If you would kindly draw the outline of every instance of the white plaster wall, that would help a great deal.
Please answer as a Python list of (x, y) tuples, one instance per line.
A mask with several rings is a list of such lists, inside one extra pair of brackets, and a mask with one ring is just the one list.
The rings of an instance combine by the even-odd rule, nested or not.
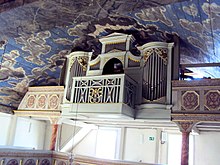
[(220, 163), (220, 155), (219, 157), (220, 149), (220, 133), (218, 132), (201, 132), (199, 135), (195, 136), (195, 140), (194, 149), (195, 153), (194, 156), (194, 165), (219, 165)]
[[(152, 163), (156, 163), (157, 159), (156, 154), (156, 148), (157, 130), (155, 129), (143, 129), (127, 128), (126, 131), (125, 135), (124, 152), (124, 160), (133, 161), (143, 162)], [(154, 137), (154, 140), (152, 141), (149, 140), (149, 137)]]
[[(128, 128), (124, 128), (123, 134), (121, 134), (123, 142), (120, 143), (122, 144), (116, 144), (118, 145), (116, 150), (119, 149), (119, 153), (117, 150), (116, 152), (115, 159), (120, 159), (130, 161), (140, 161), (150, 163), (157, 163), (166, 164), (167, 162), (167, 147), (168, 143), (166, 142), (163, 144), (160, 143), (160, 130), (154, 129), (146, 129)], [(93, 130), (74, 148), (73, 153), (75, 154), (89, 156), (96, 157), (97, 132), (97, 130)], [(149, 137), (154, 137), (154, 140), (152, 141), (149, 140)]]
[(46, 124), (44, 121), (40, 121), (27, 118), (23, 118), (19, 117), (17, 119), (16, 131), (15, 132), (14, 146), (17, 147), (27, 148), (42, 149), (44, 148), (44, 144), (45, 134)]
[(76, 154), (80, 155), (91, 156), (95, 157), (96, 153), (96, 148), (97, 130), (92, 130), (78, 145), (74, 148), (73, 153)]
[(10, 145), (8, 140), (10, 139), (10, 124), (12, 121), (12, 116), (8, 114), (6, 114), (0, 113), (0, 146)]
[(49, 150), (50, 146), (50, 141), (52, 134), (52, 126), (49, 120), (48, 122), (47, 120), (46, 124), (45, 133), (44, 146), (44, 150)]

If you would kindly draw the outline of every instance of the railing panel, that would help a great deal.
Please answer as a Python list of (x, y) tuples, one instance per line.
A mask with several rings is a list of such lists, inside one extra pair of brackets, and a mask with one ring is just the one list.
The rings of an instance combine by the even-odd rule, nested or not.
[(64, 153), (51, 151), (41, 150), (30, 150), (10, 149), (0, 149), (0, 161), (1, 165), (69, 165), (73, 164), (78, 165), (87, 165), (91, 164), (94, 165), (102, 165), (100, 164), (107, 165), (155, 165), (157, 164), (134, 162), (118, 160), (110, 160), (91, 157), (78, 155), (74, 155), (74, 156), (68, 153)]
[(134, 107), (135, 103), (136, 82), (127, 76), (123, 74), (118, 74), (116, 75), (105, 75), (101, 76), (85, 77), (74, 77), (73, 80), (73, 85), (71, 95), (71, 102), (76, 103), (121, 103), (123, 102), (127, 104), (132, 107)]
[(179, 81), (174, 81), (172, 82), (173, 100), (174, 107), (172, 108), (172, 112), (183, 113), (201, 113), (205, 114), (220, 113), (220, 79), (200, 79), (202, 80), (183, 81), (185, 80)]
[(128, 76), (126, 76), (125, 84), (124, 99), (124, 103), (128, 105), (133, 108), (135, 107), (136, 89), (137, 91), (137, 83), (132, 79)]
[(44, 164), (51, 165), (56, 164), (69, 165), (69, 155), (64, 153), (59, 153), (51, 151), (41, 150), (29, 150), (11, 149), (0, 149), (0, 161), (1, 165), (46, 165)]
[(40, 110), (49, 111), (60, 111), (60, 105), (62, 102), (63, 97), (64, 93), (64, 87), (62, 86), (46, 86), (42, 87), (29, 87), (27, 92), (23, 99), (22, 100), (18, 108), (18, 110), (29, 110), (36, 111)]

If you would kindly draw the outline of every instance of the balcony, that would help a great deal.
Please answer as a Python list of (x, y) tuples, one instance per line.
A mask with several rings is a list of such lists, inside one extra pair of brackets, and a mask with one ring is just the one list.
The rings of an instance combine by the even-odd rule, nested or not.
[(219, 93), (220, 87), (220, 79), (200, 79), (202, 80), (180, 81), (173, 81), (172, 84), (172, 100), (173, 104), (172, 111), (172, 120), (181, 121), (187, 121), (185, 120), (194, 121), (219, 121), (220, 119), (220, 91)]
[(78, 155), (71, 155), (70, 153), (66, 153), (56, 152), (44, 150), (27, 150), (15, 149), (11, 149), (3, 148), (5, 149), (0, 149), (0, 159), (1, 165), (68, 165), (72, 164), (81, 165), (91, 164), (96, 165), (100, 165), (104, 164), (109, 165), (155, 165), (157, 164), (145, 163), (135, 162), (116, 160), (109, 160), (97, 158)]
[(62, 106), (62, 116), (70, 117), (77, 113), (88, 117), (96, 117), (101, 116), (112, 117), (125, 116), (134, 117), (134, 108), (135, 104), (136, 96), (137, 83), (133, 79), (128, 76), (124, 74), (116, 74), (114, 75), (88, 76), (84, 77), (74, 77), (72, 86), (71, 93), (70, 101), (65, 100)]
[(27, 92), (21, 102), (18, 108), (18, 110), (14, 110), (14, 113), (18, 116), (24, 116), (41, 117), (49, 119), (54, 118), (59, 118), (61, 113), (61, 110), (60, 105), (62, 101), (64, 92), (64, 87), (62, 86), (44, 86), (42, 87), (29, 87)]

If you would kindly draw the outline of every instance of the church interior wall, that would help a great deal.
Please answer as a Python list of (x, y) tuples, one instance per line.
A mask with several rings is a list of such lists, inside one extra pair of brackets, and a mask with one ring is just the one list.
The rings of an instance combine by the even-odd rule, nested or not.
[[(159, 139), (161, 128), (153, 129), (127, 128), (126, 127), (121, 129), (122, 131), (119, 133), (122, 138), (118, 139), (120, 143), (117, 143), (117, 147), (118, 151), (116, 152), (115, 159), (121, 159), (125, 160), (138, 161), (142, 160), (144, 162), (161, 163), (166, 164), (168, 161), (168, 149), (169, 147), (168, 140), (162, 145)], [(21, 117), (14, 118), (14, 116), (5, 114), (0, 114), (0, 122), (1, 126), (0, 137), (1, 135), (0, 142), (1, 147), (29, 148), (42, 149), (48, 149), (50, 141), (51, 129), (50, 123), (39, 121), (34, 120), (29, 118), (19, 118)], [(208, 132), (202, 132), (197, 135), (193, 135), (194, 142), (193, 147), (194, 154), (193, 163), (195, 165), (208, 165), (206, 164), (218, 165), (220, 160), (218, 154), (220, 151), (220, 142), (218, 138), (220, 136), (220, 132), (216, 132), (212, 131)], [(74, 154), (91, 156), (96, 157), (97, 129), (93, 129), (86, 137), (82, 139), (80, 143), (72, 150)], [(66, 135), (63, 137), (68, 138), (70, 133), (72, 132), (72, 126), (66, 125), (62, 127), (62, 132), (61, 136)], [(177, 134), (181, 135), (177, 129), (172, 131), (165, 130), (168, 134), (168, 139), (170, 134)], [(149, 141), (149, 137), (155, 137), (154, 141)], [(14, 140), (13, 137), (17, 137)]]
[(220, 157), (219, 157), (218, 153), (220, 153), (220, 142), (219, 138), (220, 136), (220, 132), (202, 132), (197, 136), (195, 136), (194, 153), (194, 165), (209, 165), (207, 164), (214, 165), (218, 165), (220, 161)]
[[(161, 128), (150, 129), (132, 128), (122, 128), (125, 130), (120, 132), (122, 137), (117, 149), (119, 150), (113, 159), (120, 159), (128, 161), (139, 161), (151, 163), (156, 163), (167, 164), (168, 162), (169, 143), (171, 143), (169, 140), (169, 136), (174, 135), (178, 135), (181, 140), (181, 134), (178, 129), (174, 130), (165, 130), (167, 133), (167, 138), (165, 142), (161, 144), (160, 138), (160, 134), (162, 130)], [(218, 139), (220, 132), (202, 132), (198, 135), (192, 134), (190, 138), (191, 147), (190, 152), (193, 151), (193, 158), (190, 157), (190, 165), (206, 165), (211, 163), (213, 165), (218, 165), (220, 160), (218, 154), (220, 151), (220, 143)], [(73, 153), (77, 155), (83, 155), (88, 156), (97, 157), (96, 153), (97, 135), (97, 129), (93, 129), (73, 150)], [(154, 141), (149, 140), (150, 137), (155, 137)], [(174, 155), (175, 151), (170, 152), (171, 156)], [(177, 149), (179, 147), (174, 145)], [(119, 153), (122, 152), (122, 155)]]
[[(33, 120), (35, 119), (27, 118), (15, 117), (15, 116), (7, 114), (2, 114), (1, 112), (0, 117), (0, 123), (1, 127), (0, 136), (0, 146), (3, 147), (11, 148), (11, 147), (15, 148), (32, 149), (38, 149), (40, 150), (45, 149), (44, 146), (46, 140), (45, 139), (46, 125), (47, 125), (45, 121)], [(49, 140), (48, 138), (48, 142), (49, 144)]]
[(24, 118), (18, 117), (17, 122), (15, 133), (14, 146), (21, 147), (37, 149), (41, 149), (40, 150), (44, 149), (44, 143), (46, 128), (46, 123), (43, 121), (34, 120), (29, 118)]

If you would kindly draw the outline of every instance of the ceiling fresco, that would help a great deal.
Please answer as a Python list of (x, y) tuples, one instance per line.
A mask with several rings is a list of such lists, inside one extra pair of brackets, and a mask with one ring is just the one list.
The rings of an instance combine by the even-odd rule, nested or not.
[[(0, 106), (0, 111), (8, 113), (17, 108), (28, 87), (30, 86), (59, 85), (59, 79), (61, 70), (65, 60), (65, 56), (70, 52), (76, 50), (93, 51), (95, 56), (100, 53), (101, 45), (97, 39), (113, 32), (121, 32), (129, 34), (133, 34), (137, 41), (135, 45), (139, 46), (147, 42), (158, 41), (172, 42), (174, 34), (180, 37), (180, 51), (181, 63), (216, 63), (220, 61), (219, 55), (220, 51), (219, 47), (220, 37), (220, 1), (216, 0), (193, 0), (189, 1), (167, 0), (151, 0), (149, 1), (129, 0), (124, 1), (120, 0), (58, 0), (44, 0), (36, 1), (32, 0), (27, 3), (23, 3), (16, 6), (8, 7), (4, 10), (4, 4), (0, 4)], [(220, 77), (220, 72), (219, 67), (215, 68), (207, 68), (201, 71), (205, 76)], [(6, 2), (11, 4), (17, 0)]]

